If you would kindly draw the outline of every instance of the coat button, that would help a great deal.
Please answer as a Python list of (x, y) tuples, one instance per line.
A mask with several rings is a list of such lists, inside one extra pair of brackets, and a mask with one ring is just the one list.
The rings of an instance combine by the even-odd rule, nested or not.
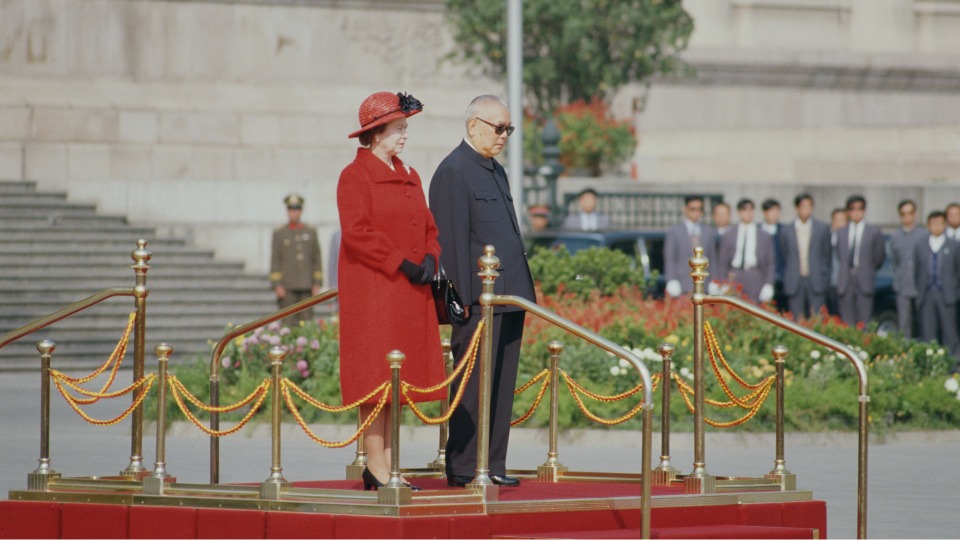
[(406, 194), (407, 197), (411, 197), (412, 195), (413, 194), (410, 191), (406, 192)]
[(415, 248), (414, 247), (413, 252), (414, 254), (418, 254), (419, 253), (419, 249)]
[(412, 220), (412, 225), (417, 225), (418, 221), (417, 223), (417, 220)]

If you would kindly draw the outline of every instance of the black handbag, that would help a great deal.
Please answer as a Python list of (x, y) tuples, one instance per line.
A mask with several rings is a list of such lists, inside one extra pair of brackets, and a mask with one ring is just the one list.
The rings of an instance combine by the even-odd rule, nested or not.
[(458, 324), (462, 322), (466, 319), (466, 313), (460, 296), (453, 282), (447, 279), (445, 272), (441, 264), (438, 264), (438, 270), (431, 284), (435, 307), (439, 324)]

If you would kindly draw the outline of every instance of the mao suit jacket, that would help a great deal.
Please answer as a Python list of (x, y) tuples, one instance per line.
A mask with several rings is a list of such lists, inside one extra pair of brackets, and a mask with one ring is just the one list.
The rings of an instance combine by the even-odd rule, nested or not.
[[(809, 271), (808, 282), (813, 293), (818, 294), (824, 293), (830, 285), (831, 261), (832, 254), (831, 233), (828, 223), (811, 218), (811, 228), (808, 252), (808, 265)], [(784, 258), (783, 283), (785, 295), (792, 296), (796, 294), (798, 289), (800, 276), (800, 259), (799, 244), (794, 223), (789, 223), (780, 227), (780, 248)]]
[[(494, 294), (519, 296), (531, 301), (536, 301), (534, 285), (528, 264), (525, 248), (506, 175), (502, 166), (493, 159), (484, 157), (464, 141), (441, 162), (433, 176), (429, 190), (429, 205), (438, 229), (442, 263), (448, 278), (453, 281), (463, 301), (478, 306), (482, 288), (478, 262), (487, 244), (495, 247), (495, 255), (500, 259), (499, 273), (494, 286)], [(514, 311), (522, 309), (512, 306), (497, 306), (496, 312)], [(479, 312), (471, 309), (471, 315)]]

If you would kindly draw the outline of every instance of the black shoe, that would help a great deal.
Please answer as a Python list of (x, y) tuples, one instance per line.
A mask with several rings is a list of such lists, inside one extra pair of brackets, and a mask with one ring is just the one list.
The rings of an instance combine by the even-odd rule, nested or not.
[(362, 474), (362, 478), (364, 485), (364, 490), (368, 491), (372, 489), (377, 490), (385, 485), (377, 479), (369, 470), (370, 469), (365, 468)]
[(514, 477), (491, 475), (490, 477), (494, 484), (506, 487), (518, 487), (520, 484), (520, 479)]
[(466, 485), (473, 481), (474, 477), (470, 476), (448, 475), (447, 478), (447, 482), (448, 486), (455, 487), (466, 487)]

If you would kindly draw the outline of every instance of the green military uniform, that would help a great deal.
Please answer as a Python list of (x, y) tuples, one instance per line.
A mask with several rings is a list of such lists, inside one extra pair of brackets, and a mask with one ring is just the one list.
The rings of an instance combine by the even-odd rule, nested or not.
[[(270, 281), (273, 288), (281, 286), (287, 291), (283, 298), (278, 298), (278, 305), (280, 309), (311, 297), (313, 287), (322, 285), (322, 259), (316, 230), (301, 223), (283, 225), (273, 232)], [(283, 323), (290, 327), (312, 318), (312, 309), (307, 309), (284, 319)], [(288, 208), (300, 208), (303, 200), (298, 196), (292, 195), (285, 199)]]

